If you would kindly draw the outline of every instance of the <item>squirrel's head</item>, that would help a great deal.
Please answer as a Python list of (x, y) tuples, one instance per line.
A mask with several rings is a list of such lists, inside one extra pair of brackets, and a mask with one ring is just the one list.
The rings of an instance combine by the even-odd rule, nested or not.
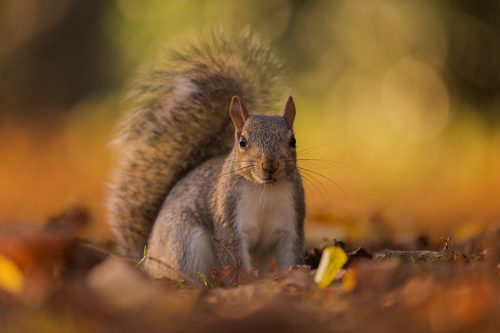
[(293, 131), (293, 124), (296, 112), (292, 96), (288, 99), (282, 116), (270, 115), (255, 115), (249, 116), (239, 97), (233, 96), (230, 107), (230, 115), (235, 128), (235, 152), (236, 156), (233, 170), (248, 180), (258, 184), (274, 183), (287, 178), (296, 171), (296, 142)]

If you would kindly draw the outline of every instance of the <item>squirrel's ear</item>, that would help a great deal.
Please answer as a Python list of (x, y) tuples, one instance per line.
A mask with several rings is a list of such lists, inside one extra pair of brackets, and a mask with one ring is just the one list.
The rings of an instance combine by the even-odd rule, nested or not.
[(241, 135), (241, 132), (245, 122), (247, 120), (248, 116), (246, 109), (238, 96), (233, 96), (231, 101), (230, 108), (229, 112), (237, 134), (237, 136)]
[(286, 121), (290, 128), (291, 130), (293, 127), (294, 120), (295, 118), (296, 110), (294, 102), (292, 97), (291, 95), (288, 99), (284, 110), (283, 117)]

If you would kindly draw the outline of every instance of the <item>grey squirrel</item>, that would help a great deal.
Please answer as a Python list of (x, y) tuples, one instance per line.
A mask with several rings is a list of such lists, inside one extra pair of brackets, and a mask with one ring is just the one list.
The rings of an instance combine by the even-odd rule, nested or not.
[(296, 166), (296, 141), (292, 130), (296, 111), (293, 98), (288, 99), (282, 116), (257, 114), (268, 112), (276, 101), (282, 79), (283, 65), (269, 47), (248, 31), (235, 36), (219, 33), (199, 39), (180, 50), (169, 52), (137, 81), (131, 95), (133, 110), (122, 119), (121, 128), (115, 141), (118, 146), (118, 166), (111, 179), (108, 205), (109, 221), (123, 255), (135, 260), (141, 257), (147, 242), (147, 254), (143, 267), (148, 274), (154, 277), (188, 277), (195, 280), (200, 273), (208, 276), (210, 270), (233, 265), (248, 271), (254, 266), (262, 273), (269, 271), (271, 260), (275, 258), (281, 271), (303, 262), (303, 251), (305, 204), (301, 177)]

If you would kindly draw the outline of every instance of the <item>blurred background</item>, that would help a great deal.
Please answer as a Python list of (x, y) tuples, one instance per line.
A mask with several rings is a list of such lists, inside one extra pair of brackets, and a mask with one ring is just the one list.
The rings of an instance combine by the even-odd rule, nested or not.
[(500, 218), (500, 1), (455, 0), (433, 1), (251, 0), (173, 1), (151, 0), (2, 0), (0, 9), (0, 222), (39, 222), (73, 203), (83, 203), (91, 208), (97, 222), (87, 231), (90, 238), (105, 239), (109, 237), (104, 206), (107, 180), (113, 161), (113, 152), (107, 145), (118, 117), (123, 110), (122, 100), (124, 88), (140, 67), (153, 61), (162, 47), (207, 27), (225, 27), (236, 31), (248, 25), (271, 42), (290, 67), (289, 87), (298, 107), (296, 135), (302, 158), (322, 161), (303, 161), (303, 167), (313, 171), (305, 174), (308, 213), (306, 234), (312, 239), (329, 236), (345, 239), (370, 239), (390, 234), (403, 239), (424, 233), (440, 236), (471, 234), (477, 229), (499, 224)]

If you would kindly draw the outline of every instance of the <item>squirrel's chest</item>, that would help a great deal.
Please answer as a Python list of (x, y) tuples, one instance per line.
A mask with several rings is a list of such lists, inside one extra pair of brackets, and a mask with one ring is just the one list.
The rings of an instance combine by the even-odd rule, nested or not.
[(241, 235), (245, 240), (249, 249), (265, 249), (274, 246), (277, 240), (285, 234), (291, 233), (296, 234), (296, 216), (292, 183), (284, 182), (265, 186), (259, 185), (245, 184), (241, 190), (241, 199), (238, 204), (236, 218)]

